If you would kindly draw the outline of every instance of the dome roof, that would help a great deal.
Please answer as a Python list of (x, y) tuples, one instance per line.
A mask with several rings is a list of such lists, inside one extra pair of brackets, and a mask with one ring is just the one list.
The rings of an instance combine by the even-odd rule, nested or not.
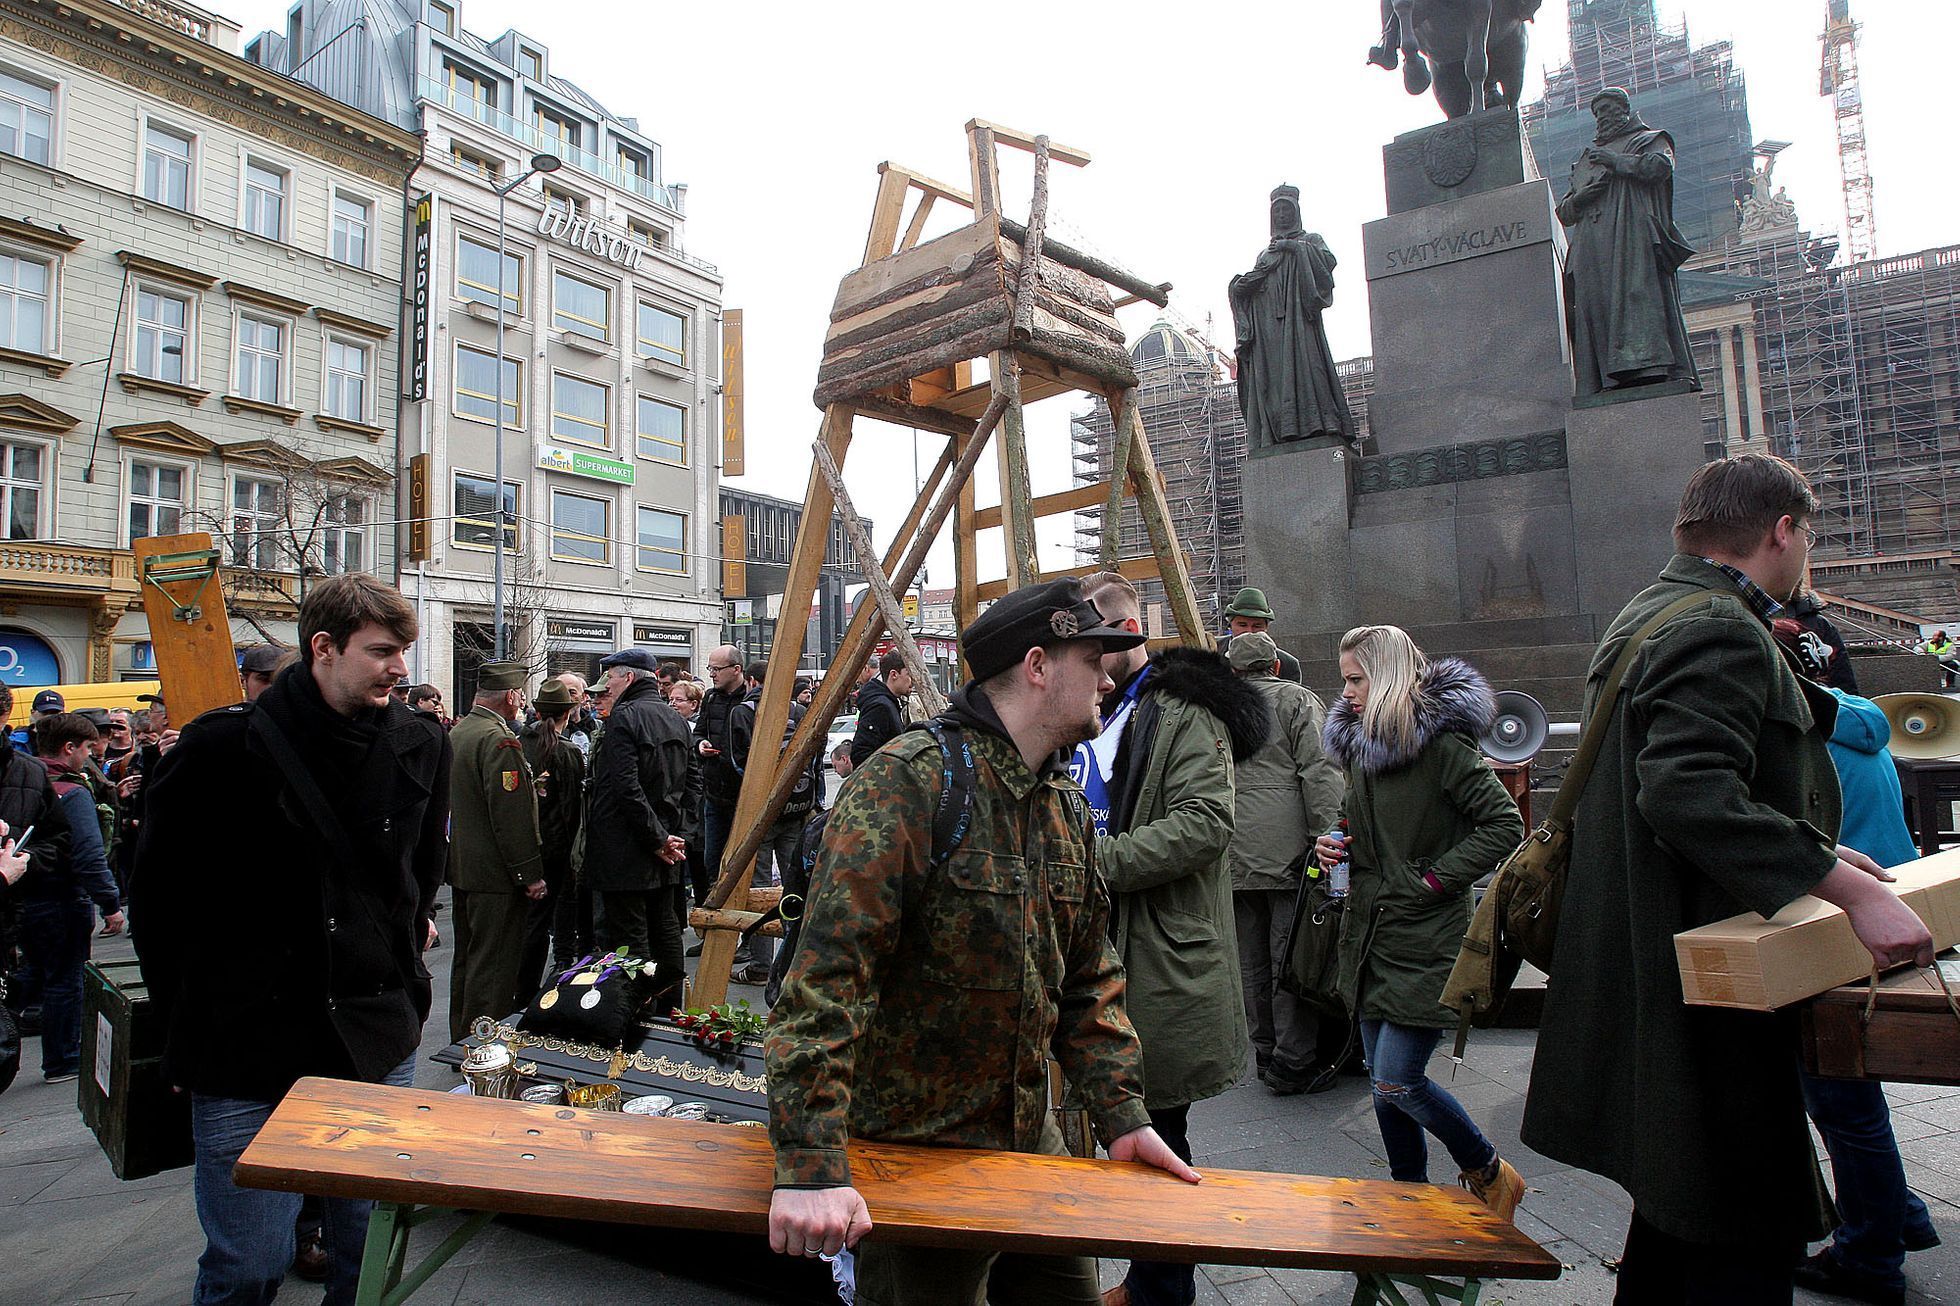
[(1179, 362), (1207, 362), (1208, 354), (1204, 347), (1189, 335), (1175, 327), (1168, 320), (1160, 319), (1130, 348), (1130, 356), (1133, 363), (1140, 366)]

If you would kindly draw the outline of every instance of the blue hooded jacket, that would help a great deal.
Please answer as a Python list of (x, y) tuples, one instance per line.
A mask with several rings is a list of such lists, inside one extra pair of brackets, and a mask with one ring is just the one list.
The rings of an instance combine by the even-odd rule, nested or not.
[(1902, 790), (1889, 747), (1890, 725), (1882, 710), (1870, 700), (1832, 687), (1829, 691), (1840, 703), (1836, 724), (1828, 747), (1837, 770), (1843, 795), (1843, 820), (1839, 838), (1842, 845), (1867, 854), (1882, 866), (1892, 867), (1921, 857), (1904, 821)]

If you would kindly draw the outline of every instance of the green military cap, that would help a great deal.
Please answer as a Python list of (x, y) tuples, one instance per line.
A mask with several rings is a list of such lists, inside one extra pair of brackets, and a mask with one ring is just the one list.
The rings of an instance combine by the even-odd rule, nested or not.
[(1227, 662), (1234, 671), (1260, 670), (1269, 672), (1278, 657), (1277, 647), (1270, 635), (1260, 631), (1249, 631), (1233, 637), (1228, 645)]
[(526, 683), (526, 670), (523, 664), (515, 661), (494, 661), (483, 663), (479, 670), (477, 683), (479, 691), (498, 691), (524, 688)]
[(532, 705), (542, 711), (552, 711), (575, 706), (575, 700), (570, 690), (563, 681), (554, 677), (542, 682), (537, 692), (532, 697)]
[(1245, 587), (1238, 592), (1231, 605), (1225, 609), (1225, 615), (1266, 620), (1270, 621), (1276, 619), (1262, 590), (1254, 587)]

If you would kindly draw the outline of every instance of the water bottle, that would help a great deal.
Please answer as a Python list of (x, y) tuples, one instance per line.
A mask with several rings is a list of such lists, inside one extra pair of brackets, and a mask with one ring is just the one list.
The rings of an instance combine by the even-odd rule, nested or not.
[[(1351, 866), (1349, 857), (1345, 856), (1329, 870), (1328, 895), (1332, 898), (1343, 898), (1349, 894)], [(1344, 818), (1335, 829), (1329, 831), (1329, 837), (1340, 842), (1345, 852), (1349, 837), (1347, 833), (1347, 822)]]

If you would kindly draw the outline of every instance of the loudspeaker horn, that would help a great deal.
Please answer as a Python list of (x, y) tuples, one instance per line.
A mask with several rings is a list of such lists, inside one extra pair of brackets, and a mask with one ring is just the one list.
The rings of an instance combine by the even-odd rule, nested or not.
[(1940, 759), (1960, 754), (1960, 701), (1936, 694), (1904, 692), (1878, 696), (1873, 701), (1885, 714), (1891, 726), (1890, 749), (1895, 756), (1915, 760)]
[(1479, 742), (1483, 753), (1497, 762), (1512, 764), (1528, 761), (1542, 748), (1548, 736), (1549, 720), (1546, 711), (1534, 697), (1521, 691), (1501, 691), (1494, 696), (1498, 714)]

